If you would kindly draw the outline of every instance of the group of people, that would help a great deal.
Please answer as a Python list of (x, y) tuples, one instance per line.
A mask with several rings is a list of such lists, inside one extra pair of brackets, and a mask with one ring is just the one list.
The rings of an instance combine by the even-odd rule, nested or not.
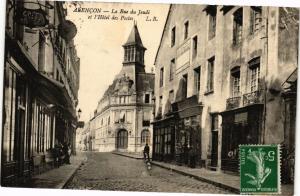
[(60, 143), (56, 143), (53, 150), (53, 154), (56, 165), (58, 167), (63, 164), (71, 164), (70, 162), (71, 150), (71, 146), (66, 141), (64, 144)]

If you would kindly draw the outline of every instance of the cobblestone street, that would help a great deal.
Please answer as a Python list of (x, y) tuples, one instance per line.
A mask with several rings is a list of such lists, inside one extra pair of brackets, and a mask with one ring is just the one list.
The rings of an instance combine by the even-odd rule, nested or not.
[(157, 167), (153, 166), (151, 171), (147, 171), (144, 162), (141, 160), (137, 160), (108, 153), (87, 153), (87, 161), (76, 172), (73, 179), (71, 180), (66, 188), (71, 189), (81, 189), (104, 190), (133, 191), (162, 192), (175, 192), (198, 193), (221, 193), (225, 194), (230, 192), (207, 183), (203, 182)]

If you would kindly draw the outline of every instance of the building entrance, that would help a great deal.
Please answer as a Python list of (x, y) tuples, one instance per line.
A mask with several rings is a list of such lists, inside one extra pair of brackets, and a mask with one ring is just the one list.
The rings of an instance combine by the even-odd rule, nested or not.
[(128, 145), (128, 131), (124, 129), (122, 129), (118, 131), (117, 138), (117, 148), (120, 149), (127, 149)]

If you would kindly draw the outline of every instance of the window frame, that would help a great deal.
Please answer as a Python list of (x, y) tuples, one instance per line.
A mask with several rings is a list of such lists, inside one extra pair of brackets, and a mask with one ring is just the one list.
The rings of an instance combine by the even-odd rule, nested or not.
[(170, 62), (170, 66), (169, 77), (169, 81), (172, 81), (174, 79), (175, 73), (175, 67), (176, 63), (175, 65), (176, 62), (174, 57)]
[(240, 67), (238, 66), (233, 68), (232, 68), (230, 72), (231, 84), (231, 89), (230, 87), (231, 93), (231, 97), (239, 97), (241, 94), (240, 88), (241, 86), (241, 76)]
[(164, 67), (161, 67), (160, 70), (160, 82), (159, 80), (160, 83), (160, 87), (163, 87), (164, 83)]
[(248, 63), (249, 69), (249, 89), (251, 93), (259, 90), (260, 80), (260, 67), (261, 63), (260, 61), (260, 57), (258, 57), (253, 59)]
[(176, 42), (176, 26), (174, 26), (173, 28), (172, 26), (171, 33), (171, 47), (175, 46)]
[(233, 40), (233, 45), (240, 45), (242, 41), (243, 33), (243, 17), (244, 19), (243, 13), (243, 9), (242, 7), (238, 9), (233, 13), (233, 37), (232, 42)]
[(192, 59), (195, 59), (197, 57), (198, 51), (198, 37), (196, 34), (192, 39)]
[(194, 92), (196, 95), (199, 94), (201, 87), (201, 66), (199, 66), (195, 68), (194, 71)]
[(206, 88), (207, 93), (210, 93), (214, 91), (214, 68), (215, 60), (215, 56), (212, 57), (207, 60), (207, 90)]
[(184, 31), (183, 36), (184, 34), (184, 40), (186, 40), (188, 38), (189, 34), (189, 22), (187, 19), (184, 23)]
[(250, 9), (250, 23), (249, 32), (251, 35), (256, 33), (256, 32), (260, 30), (261, 25), (262, 21), (262, 7), (260, 6), (251, 6)]
[(213, 39), (216, 35), (216, 29), (217, 11), (217, 7), (215, 6), (210, 6), (208, 10), (207, 8), (208, 20), (209, 20), (208, 23), (209, 27), (208, 25), (208, 40), (209, 40)]

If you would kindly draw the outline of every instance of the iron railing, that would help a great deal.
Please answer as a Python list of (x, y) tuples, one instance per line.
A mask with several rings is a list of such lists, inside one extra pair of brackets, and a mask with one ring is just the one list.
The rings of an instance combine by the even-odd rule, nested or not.
[(255, 92), (248, 93), (243, 95), (243, 106), (252, 105), (250, 104), (260, 103), (260, 98), (261, 92), (259, 91), (253, 91)]
[(236, 97), (228, 98), (226, 101), (226, 109), (229, 110), (234, 109), (240, 107), (241, 97), (239, 96), (240, 97)]

